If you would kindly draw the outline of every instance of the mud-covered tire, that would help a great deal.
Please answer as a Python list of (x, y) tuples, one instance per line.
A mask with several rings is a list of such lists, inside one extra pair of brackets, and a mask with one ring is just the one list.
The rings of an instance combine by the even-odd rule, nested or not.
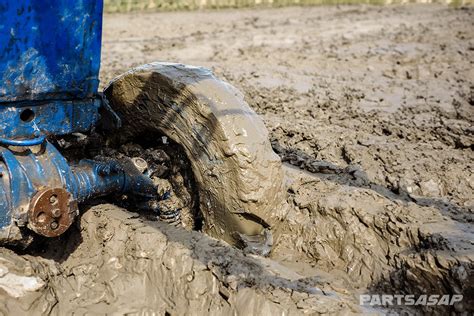
[(283, 173), (279, 157), (273, 152), (264, 123), (244, 100), (242, 94), (230, 85), (218, 79), (208, 70), (204, 68), (187, 66), (181, 64), (151, 63), (134, 69), (114, 79), (104, 92), (112, 108), (122, 119), (123, 126), (120, 132), (132, 136), (148, 133), (164, 134), (183, 147), (191, 163), (199, 191), (200, 209), (204, 218), (204, 231), (214, 237), (222, 239), (234, 245), (241, 245), (242, 236), (262, 236), (274, 229), (283, 216), (285, 195)]

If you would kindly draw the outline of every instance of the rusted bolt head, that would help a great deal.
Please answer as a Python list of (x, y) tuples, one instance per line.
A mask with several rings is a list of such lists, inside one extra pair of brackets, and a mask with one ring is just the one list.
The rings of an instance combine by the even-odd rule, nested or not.
[(58, 203), (58, 199), (56, 195), (53, 194), (49, 199), (49, 200), (52, 205), (56, 205)]
[(61, 215), (61, 210), (57, 208), (56, 209), (52, 209), (52, 211), (51, 212), (53, 217), (56, 218), (60, 217)]

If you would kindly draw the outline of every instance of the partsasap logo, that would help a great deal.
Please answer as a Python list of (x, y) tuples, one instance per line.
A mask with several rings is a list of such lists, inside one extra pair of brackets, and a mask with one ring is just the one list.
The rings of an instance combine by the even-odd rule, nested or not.
[(446, 306), (453, 305), (462, 301), (463, 299), (463, 295), (425, 295), (425, 294), (417, 296), (413, 295), (395, 295), (385, 294), (381, 295), (375, 294), (365, 294), (359, 296), (359, 304), (369, 306), (394, 306), (401, 305), (412, 306), (421, 305), (425, 306), (444, 305)]

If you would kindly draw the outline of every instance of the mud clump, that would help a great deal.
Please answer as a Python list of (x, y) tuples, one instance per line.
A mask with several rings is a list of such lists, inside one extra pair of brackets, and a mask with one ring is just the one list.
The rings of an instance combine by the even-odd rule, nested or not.
[[(145, 162), (146, 168), (145, 173), (150, 176), (152, 180), (158, 189), (158, 196), (161, 198), (154, 202), (159, 213), (147, 214), (152, 219), (158, 217), (163, 221), (177, 225), (181, 225), (189, 230), (202, 230), (202, 214), (199, 208), (199, 200), (198, 191), (189, 160), (186, 155), (181, 146), (167, 139), (167, 136), (153, 135), (140, 135), (132, 142), (119, 146), (119, 150), (114, 150), (112, 146), (106, 147), (104, 151), (113, 156), (120, 156), (140, 158)], [(132, 199), (125, 202), (120, 206), (131, 209), (136, 209), (138, 203)], [(108, 139), (105, 143), (112, 142), (113, 144), (113, 139)]]

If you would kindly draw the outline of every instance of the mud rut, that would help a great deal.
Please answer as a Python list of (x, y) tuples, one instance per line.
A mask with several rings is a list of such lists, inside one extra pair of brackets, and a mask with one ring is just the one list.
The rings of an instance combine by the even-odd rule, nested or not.
[[(473, 285), (472, 170), (472, 109), (473, 11), (430, 6), (426, 7), (393, 7), (383, 10), (371, 7), (314, 8), (305, 13), (296, 8), (275, 11), (241, 12), (238, 23), (228, 25), (228, 13), (198, 13), (213, 15), (213, 25), (207, 26), (196, 16), (174, 14), (160, 26), (163, 30), (182, 21), (204, 30), (191, 36), (188, 45), (205, 54), (202, 40), (211, 45), (212, 62), (204, 57), (193, 57), (191, 48), (174, 46), (175, 38), (161, 40), (159, 46), (144, 39), (146, 54), (166, 54), (159, 58), (197, 64), (224, 65), (217, 72), (244, 91), (251, 106), (262, 115), (269, 130), (273, 148), (285, 163), (289, 211), (281, 228), (281, 236), (269, 258), (249, 255), (199, 232), (172, 226), (110, 204), (99, 204), (86, 207), (80, 221), (68, 234), (53, 242), (39, 241), (27, 251), (0, 248), (0, 309), (6, 313), (25, 312), (62, 314), (74, 311), (81, 313), (147, 312), (156, 311), (160, 314), (236, 314), (367, 313), (358, 304), (358, 293), (464, 294), (464, 302), (452, 308), (429, 307), (404, 311), (415, 313), (472, 312)], [(225, 49), (229, 39), (218, 33), (212, 33), (212, 28), (242, 29), (240, 37), (261, 42), (248, 46), (235, 42), (243, 52), (241, 58), (231, 55), (236, 47)], [(106, 45), (105, 56), (124, 59), (118, 65), (106, 64), (110, 72), (120, 72), (130, 66), (119, 41)], [(342, 26), (366, 19), (365, 25), (344, 34), (318, 28), (329, 16)], [(286, 47), (285, 32), (305, 27), (315, 34), (300, 34), (291, 38), (293, 46), (277, 56), (271, 54), (275, 44)], [(19, 278), (27, 278), (30, 287), (7, 293), (5, 284)], [(251, 69), (242, 68), (242, 63), (266, 59)], [(282, 35), (278, 43), (267, 40), (267, 32)], [(129, 58), (139, 63), (147, 61), (138, 51)], [(115, 18), (135, 25), (139, 23), (133, 17), (123, 16)], [(288, 31), (278, 25), (286, 19)], [(418, 24), (408, 23), (415, 15)], [(387, 28), (374, 27), (382, 21)], [(371, 71), (371, 78), (359, 75)], [(295, 60), (303, 61), (301, 70)]]

